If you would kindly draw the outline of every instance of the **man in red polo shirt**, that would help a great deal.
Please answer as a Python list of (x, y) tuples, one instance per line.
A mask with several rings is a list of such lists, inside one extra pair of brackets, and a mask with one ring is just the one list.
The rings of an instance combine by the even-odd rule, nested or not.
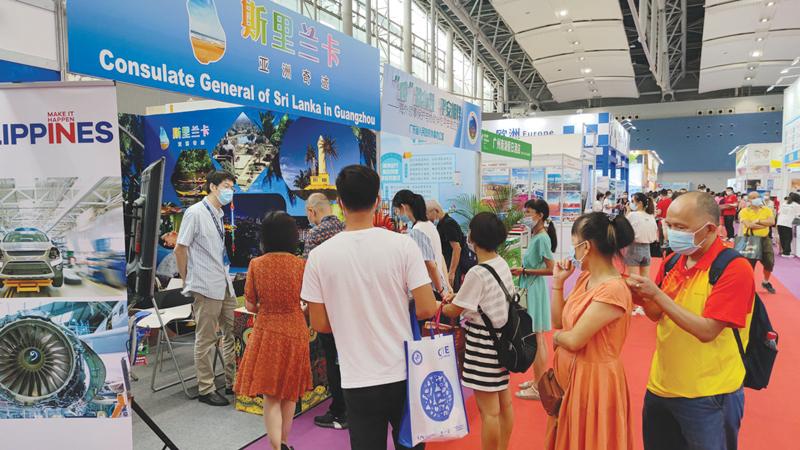
[(667, 211), (672, 202), (672, 198), (667, 189), (662, 189), (660, 192), (660, 197), (656, 204), (657, 214), (657, 221), (659, 226), (660, 236), (660, 242), (663, 248), (663, 244), (666, 240), (666, 231), (663, 226), (662, 221), (666, 217)]
[(726, 233), (727, 240), (732, 241), (735, 237), (734, 222), (736, 217), (739, 200), (737, 195), (735, 195), (732, 187), (728, 187), (722, 200), (720, 205), (721, 213), (723, 217)]
[(711, 196), (705, 193), (692, 192), (680, 196), (671, 206), (664, 224), (670, 227), (669, 244), (679, 258), (670, 272), (665, 275), (665, 259), (657, 278), (660, 288), (648, 278), (630, 274), (628, 281), (636, 302), (643, 303), (647, 316), (658, 323), (656, 349), (653, 359), (643, 409), (643, 434), (645, 450), (735, 449), (744, 409), (743, 382), (746, 371), (732, 329), (739, 329), (743, 343), (746, 348), (755, 291), (753, 270), (744, 258), (732, 260), (713, 287), (709, 282), (709, 273), (712, 263), (725, 247), (717, 235), (720, 213), (719, 207)]

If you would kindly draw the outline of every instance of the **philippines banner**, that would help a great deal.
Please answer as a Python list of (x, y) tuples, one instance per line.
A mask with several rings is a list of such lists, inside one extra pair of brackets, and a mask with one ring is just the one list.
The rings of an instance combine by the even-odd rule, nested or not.
[(242, 105), (262, 108), (360, 127), (379, 129), (380, 116), (379, 53), (377, 49), (267, 0), (186, 0), (176, 1), (146, 0), (130, 1), (70, 0), (67, 4), (69, 71)]
[(392, 66), (384, 65), (382, 117), (381, 129), (386, 132), (411, 138), (415, 144), (427, 144), (442, 145), (476, 151), (480, 151), (481, 110), (479, 106), (465, 101), (459, 97), (445, 92)]
[(60, 83), (41, 86), (25, 85), (0, 88), (0, 151), (4, 155), (0, 170), (0, 284), (3, 300), (0, 304), (0, 432), (3, 436), (2, 448), (61, 448), (80, 439), (82, 449), (132, 449), (132, 427), (126, 387), (128, 326), (119, 141), (115, 88), (109, 83)]

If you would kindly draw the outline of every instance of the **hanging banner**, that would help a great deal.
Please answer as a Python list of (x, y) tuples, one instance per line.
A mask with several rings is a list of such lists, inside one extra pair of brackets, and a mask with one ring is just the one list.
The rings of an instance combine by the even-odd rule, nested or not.
[(480, 151), (481, 110), (479, 106), (465, 101), (459, 97), (445, 92), (392, 66), (384, 65), (383, 85), (382, 120), (381, 129), (386, 132), (411, 138), (414, 144), (429, 144), (460, 148), (476, 151)]
[(481, 152), (512, 158), (530, 161), (532, 156), (532, 145), (529, 143), (499, 135), (482, 129), (481, 133), (482, 137)]
[(240, 1), (198, 0), (174, 1), (148, 0), (130, 1), (70, 0), (67, 5), (69, 71), (243, 105), (265, 108), (348, 125), (380, 129), (379, 53), (377, 49), (267, 0), (244, 0)]
[(0, 170), (0, 190), (4, 200), (0, 214), (0, 283), (4, 299), (0, 305), (0, 420), (3, 448), (62, 448), (78, 436), (92, 436), (81, 440), (81, 449), (132, 449), (132, 428), (126, 388), (128, 326), (124, 234), (116, 93), (110, 83), (59, 84), (0, 88), (0, 149), (4, 157)]

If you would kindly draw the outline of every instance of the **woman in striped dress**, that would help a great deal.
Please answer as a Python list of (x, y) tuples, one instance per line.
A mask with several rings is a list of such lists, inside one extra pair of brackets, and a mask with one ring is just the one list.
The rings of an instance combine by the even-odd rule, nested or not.
[(449, 317), (463, 316), (466, 322), (466, 350), (463, 372), (463, 385), (473, 389), (482, 421), (482, 450), (507, 450), (513, 424), (513, 413), (511, 395), (508, 389), (509, 371), (500, 365), (490, 332), (500, 333), (488, 329), (478, 310), (487, 316), (496, 331), (507, 323), (508, 305), (503, 290), (491, 272), (480, 265), (488, 265), (497, 273), (507, 290), (513, 290), (513, 278), (508, 264), (497, 253), (497, 248), (505, 241), (507, 233), (503, 223), (492, 213), (484, 212), (476, 215), (469, 224), (468, 244), (474, 249), (479, 263), (467, 272), (459, 292), (456, 296), (445, 298), (450, 302), (443, 307), (443, 313)]

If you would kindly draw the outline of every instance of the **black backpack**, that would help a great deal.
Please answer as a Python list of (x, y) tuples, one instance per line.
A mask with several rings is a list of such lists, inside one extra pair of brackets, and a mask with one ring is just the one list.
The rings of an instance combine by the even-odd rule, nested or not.
[[(520, 304), (520, 299), (518, 294), (511, 295), (494, 269), (486, 264), (479, 264), (490, 272), (499, 284), (509, 305), (507, 323), (499, 330), (494, 328), (488, 316), (478, 306), (478, 311), (482, 318), (485, 326), (489, 331), (498, 355), (498, 362), (511, 372), (521, 373), (526, 371), (533, 363), (537, 350), (537, 346), (531, 318), (525, 309)], [(497, 331), (501, 333), (497, 337)]]
[[(749, 342), (746, 350), (744, 349), (738, 328), (732, 328), (746, 372), (743, 386), (756, 390), (766, 388), (769, 382), (777, 354), (777, 346), (778, 340), (777, 333), (772, 326), (766, 308), (757, 293), (754, 300), (749, 336)], [(712, 286), (718, 281), (728, 264), (738, 258), (744, 258), (739, 253), (732, 249), (726, 248), (713, 260), (709, 273), (709, 282)], [(677, 263), (679, 255), (674, 253), (667, 261), (665, 265), (665, 274), (669, 272)], [(767, 333), (775, 333), (775, 339), (768, 339)]]
[(464, 239), (461, 246), (461, 255), (459, 261), (459, 268), (461, 274), (465, 274), (473, 267), (477, 264), (477, 255), (470, 249), (466, 243), (466, 239)]

